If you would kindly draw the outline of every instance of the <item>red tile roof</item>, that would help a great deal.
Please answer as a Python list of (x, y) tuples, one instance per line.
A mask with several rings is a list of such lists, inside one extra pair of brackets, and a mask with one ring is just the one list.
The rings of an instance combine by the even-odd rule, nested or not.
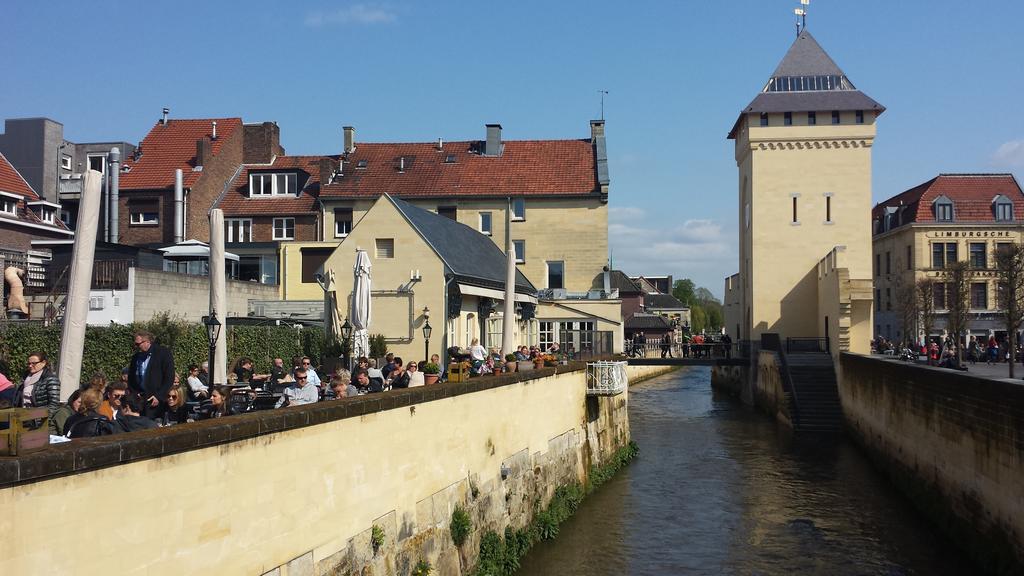
[[(385, 193), (400, 197), (584, 195), (597, 193), (601, 190), (597, 180), (594, 148), (589, 140), (503, 141), (503, 154), (495, 157), (484, 156), (478, 153), (482, 143), (478, 141), (448, 142), (438, 151), (436, 143), (357, 143), (354, 151), (345, 158), (343, 175), (321, 189), (320, 193), (323, 198), (375, 197)], [(400, 158), (405, 158), (404, 172), (399, 170)], [(454, 157), (454, 162), (445, 162), (449, 155)], [(366, 168), (358, 167), (364, 160)]]
[(194, 185), (203, 172), (192, 171), (196, 164), (196, 141), (211, 135), (213, 121), (217, 122), (217, 140), (212, 141), (212, 153), (215, 157), (219, 153), (224, 141), (242, 127), (242, 120), (238, 118), (217, 118), (215, 119), (169, 119), (166, 125), (159, 122), (154, 126), (140, 144), (142, 155), (137, 161), (127, 158), (124, 162), (124, 167), (130, 167), (130, 171), (122, 174), (120, 180), (120, 187), (125, 190), (140, 189), (164, 189), (174, 187), (174, 169), (182, 169), (186, 188)]
[(0, 191), (23, 195), (29, 201), (38, 200), (39, 197), (21, 175), (10, 163), (2, 153), (0, 153)]
[(954, 204), (954, 223), (995, 222), (995, 213), (992, 203), (996, 196), (1001, 195), (1006, 196), (1013, 204), (1014, 221), (1024, 221), (1024, 193), (1012, 174), (941, 174), (934, 178), (876, 205), (872, 212), (872, 218), (876, 220), (884, 216), (886, 207), (895, 208), (905, 206), (898, 225), (916, 222), (936, 222), (932, 203), (941, 196), (949, 198)]
[[(305, 214), (317, 211), (316, 200), (319, 193), (319, 159), (330, 157), (310, 156), (283, 156), (275, 158), (271, 164), (253, 164), (245, 165), (238, 175), (229, 186), (225, 196), (218, 202), (217, 207), (223, 209), (226, 217), (247, 216), (264, 216)], [(299, 183), (302, 187), (298, 196), (284, 196), (249, 198), (249, 173), (274, 171), (296, 172), (300, 174)], [(339, 158), (334, 157), (331, 162), (336, 166)], [(308, 177), (303, 184), (304, 176)]]

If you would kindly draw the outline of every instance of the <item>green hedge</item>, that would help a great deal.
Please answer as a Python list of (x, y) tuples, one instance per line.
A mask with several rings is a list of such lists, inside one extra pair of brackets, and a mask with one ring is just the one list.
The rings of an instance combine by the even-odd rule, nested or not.
[[(152, 332), (159, 343), (170, 348), (174, 356), (176, 371), (184, 373), (190, 364), (199, 364), (209, 358), (205, 326), (180, 320), (164, 313), (147, 322), (130, 325), (91, 326), (86, 329), (82, 371), (82, 378), (85, 382), (94, 372), (101, 371), (110, 378), (115, 378), (128, 363), (132, 354), (133, 333), (138, 328)], [(268, 372), (274, 357), (284, 358), (287, 366), (291, 356), (307, 355), (319, 362), (324, 343), (324, 330), (320, 327), (258, 326), (234, 326), (228, 328), (227, 335), (229, 363), (240, 356), (252, 357), (256, 372)], [(11, 366), (9, 376), (13, 379), (20, 376), (26, 358), (33, 352), (43, 351), (50, 357), (52, 365), (59, 362), (61, 327), (47, 327), (37, 324), (3, 323), (0, 327), (0, 360)]]

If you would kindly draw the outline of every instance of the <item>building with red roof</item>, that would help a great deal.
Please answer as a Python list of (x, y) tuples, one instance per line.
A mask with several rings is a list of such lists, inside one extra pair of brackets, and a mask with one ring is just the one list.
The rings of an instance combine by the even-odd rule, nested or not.
[(60, 205), (41, 199), (33, 189), (2, 153), (0, 153), (0, 251), (5, 255), (24, 254), (31, 250), (33, 240), (70, 240), (74, 235), (59, 218)]
[(951, 296), (946, 280), (946, 269), (952, 262), (965, 261), (970, 265), (971, 280), (968, 293), (970, 313), (969, 328), (972, 335), (985, 339), (993, 332), (1000, 338), (1006, 335), (997, 302), (993, 253), (1002, 243), (1021, 242), (1024, 219), (1024, 193), (1012, 174), (942, 174), (878, 204), (872, 209), (875, 306), (875, 334), (897, 341), (908, 339), (915, 340), (925, 337), (913, 311), (912, 287), (921, 279), (930, 278), (936, 282), (932, 301), (937, 312), (937, 322), (927, 336), (940, 336), (944, 333)]

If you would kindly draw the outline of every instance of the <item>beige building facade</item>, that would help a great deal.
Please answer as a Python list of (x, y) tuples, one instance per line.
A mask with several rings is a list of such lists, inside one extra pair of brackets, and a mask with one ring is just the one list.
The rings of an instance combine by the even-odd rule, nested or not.
[[(1024, 194), (1012, 174), (942, 174), (926, 182), (878, 204), (873, 211), (873, 276), (875, 311), (873, 334), (897, 342), (920, 341), (926, 337), (945, 336), (950, 296), (945, 280), (947, 265), (957, 261), (966, 261), (970, 266), (968, 328), (971, 335), (986, 339), (991, 334), (1001, 339), (1005, 333), (1005, 326), (997, 300), (994, 254), (1000, 245), (1024, 241)], [(925, 334), (915, 313), (905, 313), (904, 308), (912, 305), (905, 292), (925, 277), (936, 281), (933, 297), (936, 320), (929, 334)]]
[[(851, 82), (805, 29), (798, 37), (762, 91), (740, 115), (729, 136), (735, 143), (735, 158), (739, 171), (739, 274), (726, 279), (725, 300), (726, 326), (736, 340), (758, 340), (763, 332), (779, 333), (783, 337), (826, 337), (855, 351), (867, 349), (867, 339), (862, 343), (849, 335), (850, 326), (870, 326), (871, 308), (860, 303), (844, 307), (819, 306), (820, 294), (831, 290), (820, 270), (822, 261), (838, 249), (843, 255), (830, 261), (843, 267), (840, 298), (862, 298), (863, 291), (853, 287), (858, 280), (871, 281), (871, 149), (876, 131), (875, 121), (885, 108), (855, 88)], [(866, 314), (867, 318), (847, 315)]]

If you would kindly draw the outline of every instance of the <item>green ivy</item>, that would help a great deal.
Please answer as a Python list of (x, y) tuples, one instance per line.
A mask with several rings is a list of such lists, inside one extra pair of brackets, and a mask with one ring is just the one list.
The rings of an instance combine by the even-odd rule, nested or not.
[[(133, 333), (139, 328), (153, 333), (157, 342), (170, 348), (174, 357), (176, 370), (184, 374), (189, 364), (199, 364), (208, 359), (209, 353), (205, 325), (185, 321), (168, 313), (161, 313), (149, 321), (130, 325), (90, 326), (86, 328), (81, 377), (84, 383), (96, 372), (102, 372), (110, 379), (116, 379), (129, 362), (132, 354)], [(226, 328), (229, 361), (242, 356), (253, 357), (256, 372), (269, 372), (274, 357), (286, 358), (286, 364), (293, 355), (308, 355), (316, 362), (323, 356), (324, 330), (320, 327), (258, 326), (234, 326)], [(0, 359), (16, 369), (21, 367), (29, 354), (39, 351), (45, 352), (55, 366), (59, 361), (61, 326), (46, 327), (38, 324), (2, 323), (0, 327)], [(12, 379), (19, 375), (11, 374)]]

